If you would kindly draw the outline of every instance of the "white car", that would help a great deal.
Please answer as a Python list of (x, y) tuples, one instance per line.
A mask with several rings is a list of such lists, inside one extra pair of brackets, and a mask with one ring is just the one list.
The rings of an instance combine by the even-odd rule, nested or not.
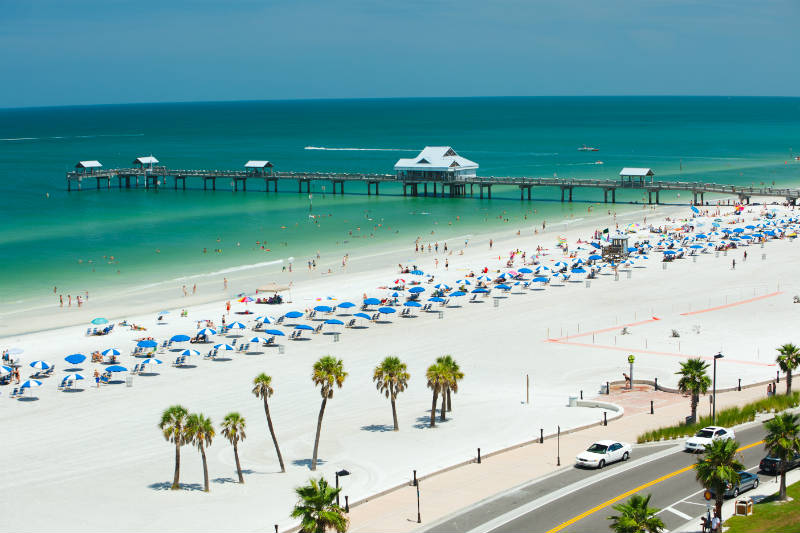
[(627, 443), (610, 440), (602, 440), (594, 443), (585, 451), (578, 455), (576, 459), (576, 466), (597, 468), (600, 469), (609, 464), (618, 461), (626, 461), (630, 456), (632, 445)]
[(685, 451), (692, 452), (703, 452), (706, 446), (716, 440), (723, 440), (734, 439), (735, 435), (732, 429), (714, 426), (708, 426), (698, 431), (695, 436), (687, 438), (685, 442)]

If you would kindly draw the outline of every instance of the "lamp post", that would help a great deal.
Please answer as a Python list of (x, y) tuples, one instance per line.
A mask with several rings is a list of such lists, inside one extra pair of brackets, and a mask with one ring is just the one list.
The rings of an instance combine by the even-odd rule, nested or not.
[(420, 502), (420, 496), (419, 479), (417, 479), (415, 474), (415, 479), (414, 481), (416, 489), (417, 505), (418, 514), (417, 519), (417, 523), (421, 523)]
[[(339, 477), (349, 476), (350, 472), (346, 469), (342, 469), (342, 470), (335, 472), (335, 479), (336, 489), (340, 488), (339, 487)], [(337, 506), (341, 505), (340, 504), (340, 498), (339, 493), (337, 490), (336, 501)]]
[(557, 466), (560, 466), (560, 424), (557, 428)]
[(716, 374), (717, 360), (724, 357), (721, 353), (717, 353), (719, 354), (714, 355), (713, 362), (713, 371), (712, 394), (712, 424), (716, 424)]
[(632, 353), (627, 358), (630, 366), (629, 381), (629, 389), (633, 389), (633, 369), (634, 365), (635, 357)]

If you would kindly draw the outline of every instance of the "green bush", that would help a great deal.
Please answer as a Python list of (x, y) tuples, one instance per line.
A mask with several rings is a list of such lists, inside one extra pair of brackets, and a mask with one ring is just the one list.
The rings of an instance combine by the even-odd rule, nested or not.
[[(794, 392), (790, 395), (776, 395), (753, 402), (740, 407), (736, 406), (718, 411), (716, 425), (728, 427), (755, 420), (756, 414), (764, 412), (777, 412), (800, 405), (800, 392)], [(656, 429), (638, 436), (637, 443), (641, 443), (657, 441), (664, 439), (674, 439), (693, 435), (701, 428), (712, 425), (712, 420), (710, 416), (702, 416), (695, 424), (680, 424)]]

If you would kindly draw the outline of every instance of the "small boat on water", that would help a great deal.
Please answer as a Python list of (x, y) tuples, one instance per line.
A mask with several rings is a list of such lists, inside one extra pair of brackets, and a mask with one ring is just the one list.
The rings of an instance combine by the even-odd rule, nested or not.
[(590, 147), (584, 144), (582, 147), (578, 148), (578, 151), (589, 151), (594, 152), (599, 151), (599, 148), (594, 147)]

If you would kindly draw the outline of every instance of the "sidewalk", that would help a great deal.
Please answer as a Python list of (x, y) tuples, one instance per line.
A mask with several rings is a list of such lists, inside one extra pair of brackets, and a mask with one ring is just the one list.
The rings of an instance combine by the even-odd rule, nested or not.
[[(379, 531), (397, 533), (409, 532), (421, 527), (425, 527), (449, 515), (508, 489), (561, 469), (572, 468), (574, 457), (595, 440), (610, 438), (635, 443), (638, 435), (651, 429), (681, 422), (689, 414), (690, 399), (680, 395), (654, 391), (647, 387), (638, 386), (631, 392), (612, 389), (611, 394), (597, 399), (624, 406), (625, 415), (608, 423), (606, 427), (599, 425), (562, 436), (560, 440), (561, 467), (556, 466), (557, 443), (555, 438), (546, 439), (543, 444), (535, 443), (483, 458), (481, 464), (472, 463), (428, 477), (418, 472), (419, 477), (421, 525), (417, 523), (417, 508), (416, 489), (410, 485), (411, 471), (408, 485), (378, 496), (351, 505), (349, 532)], [(718, 409), (750, 402), (764, 397), (766, 390), (760, 387), (717, 394)], [(709, 401), (703, 397), (698, 410), (703, 413), (708, 409)], [(650, 400), (654, 400), (655, 414), (650, 415)]]
[[(758, 512), (757, 505), (755, 505), (766, 497), (777, 493), (779, 489), (779, 478), (774, 478), (778, 481), (777, 484), (774, 480), (764, 481), (756, 488), (742, 494), (739, 498), (726, 500), (723, 505), (723, 517), (726, 519), (734, 515), (736, 499), (751, 498), (754, 504), (754, 513)], [(704, 513), (689, 521), (683, 526), (672, 530), (673, 533), (701, 533), (701, 517), (706, 513)], [(787, 486), (788, 486), (800, 480), (800, 470), (787, 471)], [(713, 500), (711, 504), (713, 508)]]

